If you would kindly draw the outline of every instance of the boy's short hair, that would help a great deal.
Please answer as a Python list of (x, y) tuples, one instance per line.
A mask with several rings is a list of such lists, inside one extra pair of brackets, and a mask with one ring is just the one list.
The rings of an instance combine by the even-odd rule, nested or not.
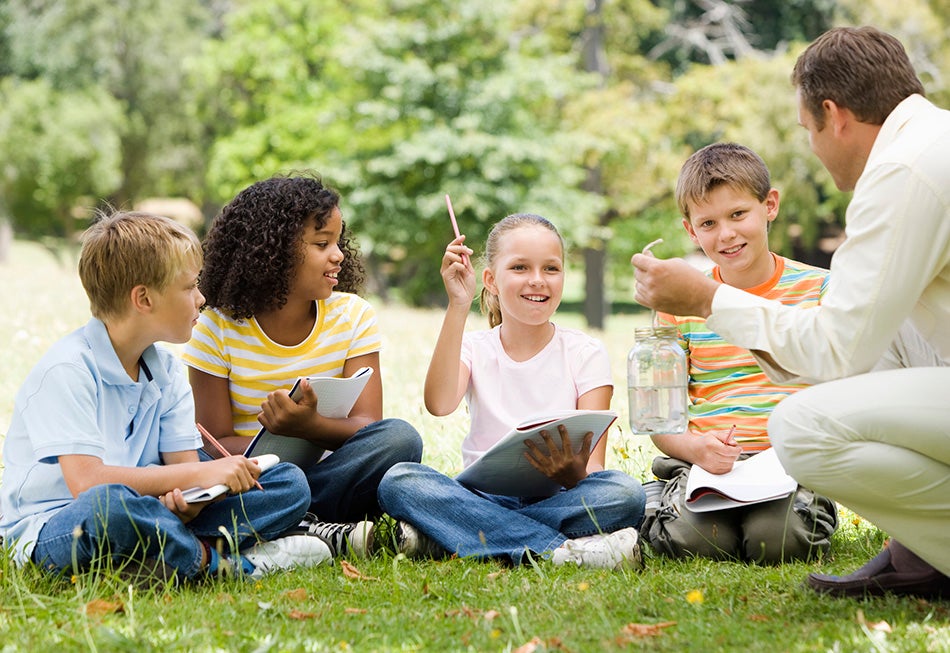
[(735, 189), (747, 192), (757, 198), (760, 202), (765, 200), (771, 188), (770, 174), (767, 165), (755, 152), (744, 146), (734, 143), (715, 143), (702, 148), (689, 157), (682, 167), (677, 181), (675, 193), (677, 205), (683, 216), (690, 219), (690, 204), (697, 204), (705, 201), (709, 192), (721, 185), (727, 185)]
[(201, 267), (203, 259), (200, 241), (191, 230), (170, 218), (144, 212), (114, 212), (110, 214), (101, 213), (93, 224), (84, 232), (78, 269), (81, 282), (89, 298), (92, 315), (101, 319), (120, 316), (128, 309), (131, 289), (140, 284), (163, 292), (182, 271), (190, 267)]

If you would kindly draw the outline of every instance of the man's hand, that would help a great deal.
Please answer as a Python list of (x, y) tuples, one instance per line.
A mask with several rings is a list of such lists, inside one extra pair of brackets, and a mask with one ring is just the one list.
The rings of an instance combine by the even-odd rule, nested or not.
[(631, 262), (635, 268), (636, 282), (635, 298), (637, 302), (649, 308), (674, 315), (708, 317), (711, 312), (712, 299), (719, 284), (681, 259), (658, 259), (651, 255), (638, 253), (632, 257)]

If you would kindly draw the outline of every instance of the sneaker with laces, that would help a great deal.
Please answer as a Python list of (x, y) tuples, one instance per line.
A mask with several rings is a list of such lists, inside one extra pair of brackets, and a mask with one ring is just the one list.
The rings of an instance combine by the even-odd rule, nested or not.
[(241, 552), (241, 557), (255, 568), (248, 576), (255, 579), (259, 578), (266, 574), (279, 570), (305, 566), (314, 566), (324, 563), (332, 563), (332, 552), (328, 543), (318, 536), (302, 535), (286, 535), (273, 540), (261, 542)]
[(595, 568), (620, 569), (624, 568), (638, 569), (643, 566), (637, 531), (633, 528), (627, 528), (608, 534), (598, 534), (569, 540), (553, 551), (551, 559), (553, 564), (560, 565), (571, 563), (581, 566)]
[(299, 535), (316, 536), (327, 542), (334, 557), (338, 557), (350, 553), (357, 557), (365, 558), (371, 556), (374, 550), (374, 524), (370, 521), (364, 521), (349, 523), (320, 522), (313, 513), (308, 513), (292, 533)]
[(406, 521), (398, 521), (395, 531), (396, 546), (397, 552), (403, 554), (408, 558), (430, 558), (437, 559), (445, 557), (447, 552), (438, 544)]

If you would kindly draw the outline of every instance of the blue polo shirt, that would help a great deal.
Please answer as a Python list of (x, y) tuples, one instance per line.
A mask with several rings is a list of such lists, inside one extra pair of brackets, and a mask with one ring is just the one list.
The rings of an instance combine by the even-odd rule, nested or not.
[(161, 464), (160, 453), (193, 450), (202, 446), (195, 424), (193, 398), (181, 361), (171, 352), (151, 345), (142, 353), (139, 380), (134, 382), (122, 367), (103, 323), (94, 317), (84, 326), (57, 342), (31, 371), (16, 396), (13, 416), (3, 447), (4, 474), (0, 488), (0, 533), (9, 544), (15, 542), (15, 560), (22, 563), (30, 559), (37, 535), (53, 514), (73, 500), (58, 462), (58, 456), (74, 454), (97, 456), (107, 465), (137, 467)]

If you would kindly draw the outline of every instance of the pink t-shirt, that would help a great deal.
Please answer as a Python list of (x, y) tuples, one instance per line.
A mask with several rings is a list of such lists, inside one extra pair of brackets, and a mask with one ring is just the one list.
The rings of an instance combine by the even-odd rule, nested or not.
[(613, 385), (607, 350), (600, 341), (578, 330), (560, 328), (555, 325), (555, 333), (551, 341), (530, 360), (519, 362), (513, 361), (505, 352), (500, 339), (500, 328), (464, 333), (460, 361), (472, 371), (466, 396), (471, 416), (470, 430), (462, 443), (463, 465), (467, 467), (519, 423), (536, 415), (557, 411), (575, 409), (580, 396), (595, 388)]

